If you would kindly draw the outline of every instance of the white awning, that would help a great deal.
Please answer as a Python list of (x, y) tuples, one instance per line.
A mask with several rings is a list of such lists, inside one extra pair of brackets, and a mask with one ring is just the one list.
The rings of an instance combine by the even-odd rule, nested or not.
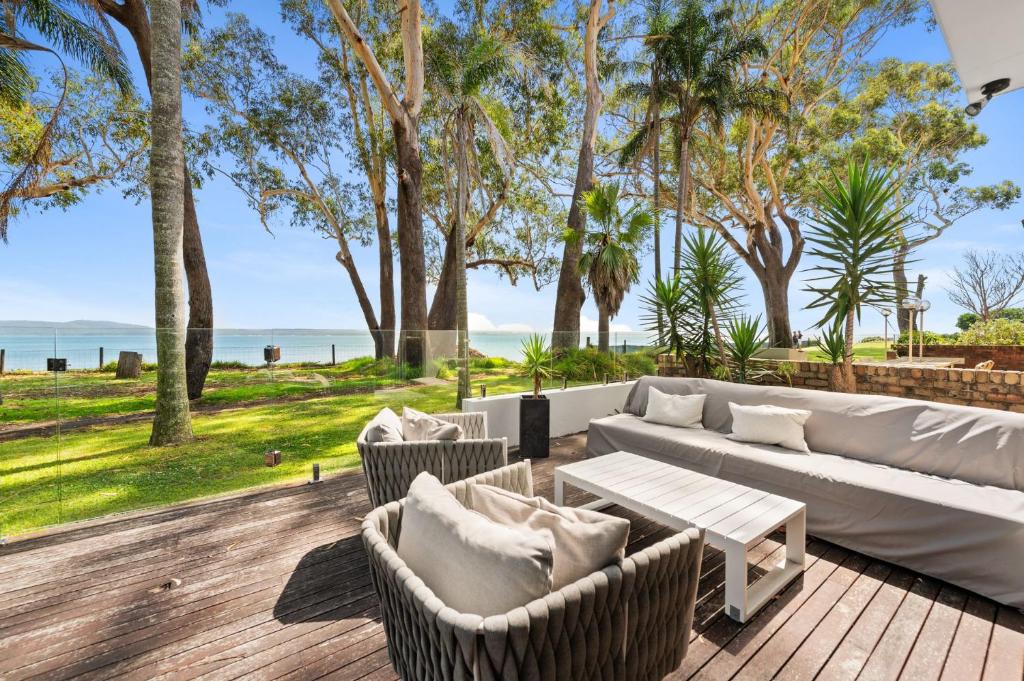
[(1024, 87), (1024, 0), (931, 0), (932, 6), (966, 93), (968, 103), (983, 100), (982, 85), (1001, 78), (1010, 78), (1009, 88), (1005, 92)]

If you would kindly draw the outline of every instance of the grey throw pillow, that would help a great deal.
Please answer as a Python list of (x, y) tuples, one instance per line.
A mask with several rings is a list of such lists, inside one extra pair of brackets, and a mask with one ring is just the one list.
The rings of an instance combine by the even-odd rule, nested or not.
[(630, 527), (628, 520), (589, 510), (557, 506), (540, 497), (529, 498), (497, 487), (482, 485), (472, 485), (469, 504), (473, 510), (502, 525), (527, 530), (551, 532), (554, 544), (552, 589), (557, 590), (623, 559)]
[(384, 407), (364, 429), (364, 440), (369, 443), (392, 442), (400, 442), (404, 441), (402, 419), (390, 408)]
[(463, 432), (460, 426), (408, 407), (404, 407), (402, 419), (402, 432), (407, 441), (457, 440), (462, 438)]
[(409, 489), (402, 515), (402, 525), (397, 552), (409, 568), (446, 605), (458, 611), (485, 617), (504, 613), (542, 597), (551, 591), (552, 569), (552, 547), (550, 534), (503, 526), (463, 506), (434, 476), (424, 472), (415, 479)]

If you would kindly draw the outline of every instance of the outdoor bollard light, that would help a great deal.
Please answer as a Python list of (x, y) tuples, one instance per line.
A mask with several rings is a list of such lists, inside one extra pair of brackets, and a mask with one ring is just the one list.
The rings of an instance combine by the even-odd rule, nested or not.
[(563, 377), (562, 388), (563, 390), (567, 389), (568, 385), (568, 381), (567, 377)]
[(881, 313), (884, 318), (884, 351), (887, 360), (888, 346), (888, 319), (891, 314), (891, 310), (887, 308), (882, 308)]
[(925, 342), (924, 313), (930, 308), (931, 304), (929, 300), (921, 300), (919, 304), (920, 318), (920, 323), (918, 331), (919, 341), (919, 358), (923, 359)]
[(628, 371), (624, 371), (623, 374), (622, 381), (623, 383), (628, 382)]
[(320, 475), (320, 463), (312, 463), (312, 479), (309, 484), (317, 483), (321, 482)]
[(604, 373), (603, 379), (603, 383), (607, 386), (609, 382), (609, 378), (608, 373)]
[(486, 385), (482, 385), (481, 384), (480, 389), (481, 398), (486, 398), (487, 394), (487, 387)]

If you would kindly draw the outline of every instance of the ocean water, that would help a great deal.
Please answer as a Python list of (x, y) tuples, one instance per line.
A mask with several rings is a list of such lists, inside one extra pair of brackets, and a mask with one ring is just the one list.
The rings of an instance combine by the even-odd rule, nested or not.
[[(116, 361), (119, 351), (141, 352), (145, 362), (156, 361), (156, 344), (154, 330), (141, 328), (94, 329), (8, 328), (0, 326), (0, 349), (5, 350), (5, 370), (45, 371), (47, 357), (67, 358), (69, 370), (98, 368), (101, 348), (104, 363)], [(263, 349), (267, 344), (281, 347), (281, 362), (331, 362), (333, 347), (335, 360), (339, 362), (356, 357), (373, 355), (373, 341), (368, 332), (356, 330), (313, 330), (291, 329), (255, 330), (245, 329), (214, 330), (214, 361), (232, 361), (255, 366), (263, 363)], [(528, 333), (470, 331), (470, 347), (488, 356), (517, 360), (521, 358), (521, 346)], [(611, 333), (610, 343), (618, 348), (625, 342), (628, 346), (649, 345), (651, 341), (647, 334), (641, 332)], [(585, 344), (588, 336), (596, 344), (597, 332), (583, 332), (580, 341)]]

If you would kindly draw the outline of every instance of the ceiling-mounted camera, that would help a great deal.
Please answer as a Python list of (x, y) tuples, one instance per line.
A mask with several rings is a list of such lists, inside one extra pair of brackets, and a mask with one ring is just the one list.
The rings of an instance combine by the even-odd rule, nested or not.
[(1010, 84), (1010, 78), (1000, 78), (984, 84), (981, 89), (983, 99), (971, 103), (964, 109), (968, 115), (973, 117), (978, 115), (993, 96), (1007, 89)]

